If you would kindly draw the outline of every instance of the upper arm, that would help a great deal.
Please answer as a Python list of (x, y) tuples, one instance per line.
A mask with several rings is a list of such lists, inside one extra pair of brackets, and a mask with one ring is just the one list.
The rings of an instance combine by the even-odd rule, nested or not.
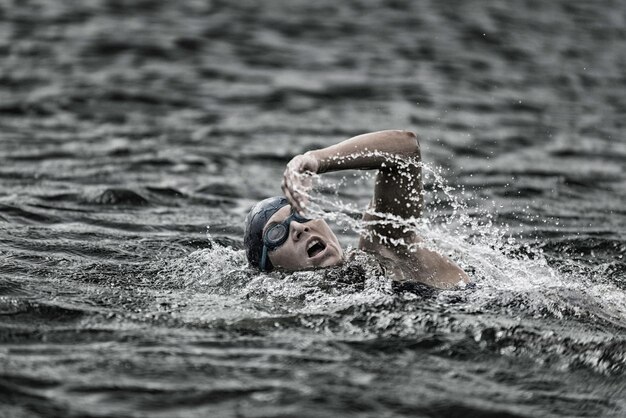
[[(409, 218), (417, 218), (422, 215), (423, 201), (423, 193), (420, 146), (417, 137), (411, 132), (405, 132), (415, 140), (415, 149), (410, 154), (386, 163), (380, 168), (375, 180), (374, 195), (367, 211), (364, 215), (363, 220), (370, 223), (367, 230), (377, 237), (384, 237), (392, 239), (403, 239), (407, 242), (414, 242), (416, 235), (412, 230), (406, 231), (400, 227), (396, 227), (384, 222), (377, 222), (385, 219), (387, 214), (392, 217)], [(381, 245), (388, 247), (385, 242), (378, 239), (373, 241), (364, 237), (361, 240), (360, 247), (364, 249), (375, 249), (371, 246), (379, 247)]]

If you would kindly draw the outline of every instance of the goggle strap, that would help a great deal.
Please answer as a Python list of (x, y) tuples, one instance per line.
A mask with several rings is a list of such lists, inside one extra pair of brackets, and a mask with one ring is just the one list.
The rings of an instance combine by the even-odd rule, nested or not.
[(267, 248), (264, 244), (263, 247), (261, 259), (259, 263), (259, 267), (261, 271), (265, 271), (266, 270), (267, 254)]

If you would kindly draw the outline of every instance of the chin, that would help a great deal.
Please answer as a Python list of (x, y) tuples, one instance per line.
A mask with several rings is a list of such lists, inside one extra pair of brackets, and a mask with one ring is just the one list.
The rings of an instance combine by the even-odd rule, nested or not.
[(333, 258), (331, 259), (325, 260), (325, 262), (320, 265), (319, 268), (325, 268), (337, 266), (341, 265), (343, 263), (343, 259), (341, 258)]
[(319, 264), (319, 267), (331, 267), (339, 265), (343, 263), (343, 254), (341, 250), (335, 250)]

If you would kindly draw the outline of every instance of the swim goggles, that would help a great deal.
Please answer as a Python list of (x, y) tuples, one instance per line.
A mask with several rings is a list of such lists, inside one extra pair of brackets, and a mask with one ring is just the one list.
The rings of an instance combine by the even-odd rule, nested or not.
[(263, 271), (267, 271), (268, 256), (268, 252), (277, 249), (285, 243), (289, 236), (289, 227), (291, 222), (295, 221), (299, 223), (305, 223), (312, 220), (299, 215), (296, 211), (292, 211), (291, 215), (281, 222), (273, 225), (267, 229), (263, 236), (263, 244), (262, 255), (259, 264), (259, 268)]

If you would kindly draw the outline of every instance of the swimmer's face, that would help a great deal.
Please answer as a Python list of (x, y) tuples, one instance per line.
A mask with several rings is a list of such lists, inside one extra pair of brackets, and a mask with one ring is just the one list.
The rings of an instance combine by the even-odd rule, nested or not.
[[(343, 252), (337, 238), (328, 225), (323, 219), (314, 219), (305, 223), (292, 221), (289, 226), (289, 235), (285, 243), (274, 250), (268, 252), (269, 259), (275, 267), (291, 271), (328, 267), (340, 264), (343, 259)], [(268, 220), (263, 231), (263, 235), (270, 226), (283, 221), (290, 216), (292, 208), (288, 204), (279, 210)]]

